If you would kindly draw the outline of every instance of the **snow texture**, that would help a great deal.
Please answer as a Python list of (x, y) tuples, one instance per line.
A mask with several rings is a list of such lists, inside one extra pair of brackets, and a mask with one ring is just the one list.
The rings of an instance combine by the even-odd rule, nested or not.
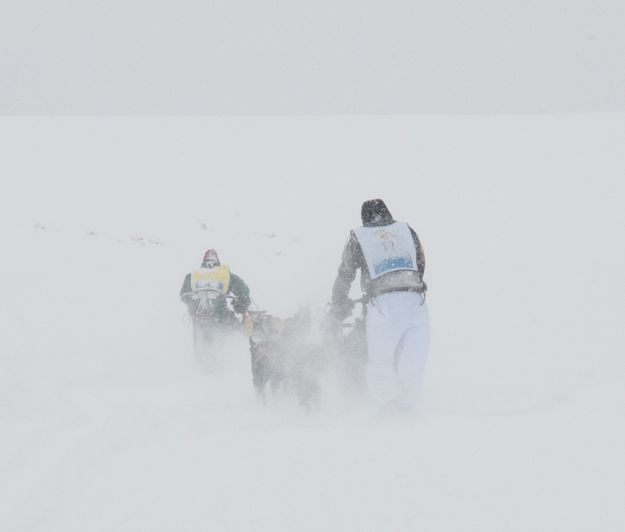
[[(625, 341), (623, 329), (625, 113), (533, 116), (210, 118), (4, 118), (0, 120), (0, 239), (2, 245), (0, 325), (0, 530), (15, 532), (298, 531), (613, 531), (625, 529)], [(284, 317), (307, 304), (319, 318), (328, 299), (348, 229), (357, 225), (361, 201), (382, 196), (395, 217), (411, 223), (424, 243), (433, 337), (419, 414), (409, 418), (379, 418), (345, 399), (329, 379), (318, 411), (308, 415), (287, 397), (262, 407), (253, 396), (246, 339), (237, 336), (221, 348), (221, 369), (211, 376), (199, 371), (192, 357), (191, 329), (177, 295), (185, 273), (198, 266), (205, 249), (212, 248), (248, 283), (257, 306)]]

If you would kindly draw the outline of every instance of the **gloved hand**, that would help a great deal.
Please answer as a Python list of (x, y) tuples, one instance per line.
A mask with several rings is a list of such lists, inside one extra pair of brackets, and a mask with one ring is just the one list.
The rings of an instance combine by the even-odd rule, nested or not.
[(232, 307), (235, 313), (242, 314), (246, 312), (248, 310), (249, 304), (248, 302), (240, 299), (236, 299), (232, 301)]

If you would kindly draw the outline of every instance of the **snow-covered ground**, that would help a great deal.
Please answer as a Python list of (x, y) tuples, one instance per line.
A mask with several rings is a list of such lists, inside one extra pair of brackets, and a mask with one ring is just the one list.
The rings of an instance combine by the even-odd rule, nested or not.
[[(532, 116), (212, 118), (1, 118), (0, 123), (1, 350), (0, 355), (0, 531), (355, 531), (613, 531), (625, 529), (625, 422), (624, 245), (625, 113)], [(380, 419), (344, 402), (329, 381), (320, 411), (308, 416), (286, 400), (263, 408), (253, 397), (246, 340), (236, 337), (222, 349), (222, 369), (215, 376), (201, 373), (193, 362), (190, 325), (177, 295), (185, 273), (198, 266), (204, 250), (213, 247), (250, 286), (256, 305), (283, 317), (308, 304), (319, 317), (330, 292), (348, 229), (358, 224), (362, 200), (382, 196), (396, 218), (408, 221), (418, 231), (426, 252), (432, 339), (420, 413), (411, 419)]]

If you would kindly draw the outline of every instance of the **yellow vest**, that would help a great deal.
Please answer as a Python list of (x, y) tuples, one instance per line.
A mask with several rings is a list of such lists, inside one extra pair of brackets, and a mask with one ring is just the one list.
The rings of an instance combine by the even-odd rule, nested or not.
[(192, 272), (191, 275), (191, 289), (193, 293), (205, 290), (213, 291), (217, 291), (224, 295), (228, 293), (230, 278), (230, 273), (228, 265), (224, 265), (213, 268), (201, 268)]

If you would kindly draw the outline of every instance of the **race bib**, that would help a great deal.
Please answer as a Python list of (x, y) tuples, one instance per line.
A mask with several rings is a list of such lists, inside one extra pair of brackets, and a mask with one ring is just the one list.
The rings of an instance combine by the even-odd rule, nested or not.
[(406, 223), (400, 222), (395, 222), (387, 226), (373, 227), (361, 227), (354, 230), (363, 252), (372, 279), (393, 271), (402, 270), (417, 270), (416, 250), (410, 229)]
[(230, 277), (229, 267), (225, 265), (212, 268), (201, 268), (191, 273), (191, 288), (194, 294), (203, 291), (209, 291), (218, 292), (225, 296), (228, 293)]

